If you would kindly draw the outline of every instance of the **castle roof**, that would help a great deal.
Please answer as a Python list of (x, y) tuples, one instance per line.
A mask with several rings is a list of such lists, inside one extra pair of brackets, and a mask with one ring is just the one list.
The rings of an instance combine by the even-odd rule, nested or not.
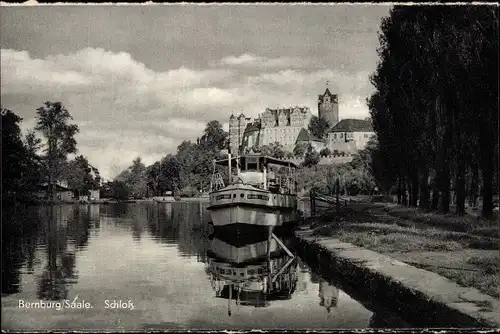
[(332, 94), (329, 90), (330, 89), (326, 88), (325, 93), (321, 95), (318, 95), (318, 100), (322, 102), (324, 97), (328, 95), (328, 97), (329, 95), (332, 99), (337, 97), (337, 95), (336, 94)]
[(346, 119), (342, 120), (333, 127), (330, 131), (331, 132), (373, 132), (373, 128), (371, 122), (367, 120), (355, 119)]
[(229, 119), (235, 119), (235, 117), (233, 113), (232, 113)]
[(255, 132), (260, 130), (260, 124), (257, 120), (257, 122), (248, 123), (244, 131), (244, 135), (251, 134), (249, 133)]
[(295, 112), (299, 112), (306, 113), (309, 111), (309, 108), (304, 106), (302, 107), (296, 106), (294, 107), (289, 107), (273, 109), (267, 107), (265, 112), (271, 113), (275, 115), (276, 115), (283, 114), (281, 113), (287, 114)]
[(317, 141), (321, 142), (322, 140), (309, 133), (305, 128), (302, 128), (297, 137), (296, 142), (302, 142)]

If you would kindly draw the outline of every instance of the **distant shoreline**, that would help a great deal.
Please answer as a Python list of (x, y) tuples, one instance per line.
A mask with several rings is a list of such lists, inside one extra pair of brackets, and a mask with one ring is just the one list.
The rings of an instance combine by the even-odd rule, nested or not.
[(169, 201), (157, 201), (153, 198), (141, 199), (122, 200), (110, 199), (104, 199), (89, 201), (65, 201), (55, 200), (51, 201), (47, 200), (17, 201), (13, 201), (8, 204), (17, 205), (15, 204), (23, 205), (68, 205), (105, 204), (103, 205), (112, 204), (117, 204), (148, 203), (161, 203), (196, 202), (208, 202), (210, 198), (206, 197), (193, 197), (191, 198), (187, 197)]

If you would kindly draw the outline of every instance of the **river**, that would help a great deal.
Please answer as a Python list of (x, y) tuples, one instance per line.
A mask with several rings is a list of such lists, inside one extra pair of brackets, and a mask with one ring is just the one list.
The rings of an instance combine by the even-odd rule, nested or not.
[[(398, 319), (390, 319), (384, 312), (369, 309), (338, 288), (337, 284), (314, 273), (300, 258), (277, 260), (289, 265), (277, 279), (290, 289), (276, 298), (263, 296), (263, 303), (242, 294), (236, 301), (236, 289), (231, 300), (214, 279), (214, 261), (208, 252), (217, 240), (209, 236), (207, 224), (210, 218), (204, 204), (177, 202), (173, 203), (140, 203), (97, 205), (37, 206), (28, 207), (5, 216), (3, 224), (2, 330), (67, 330), (232, 329), (272, 328), (307, 329), (359, 328), (372, 327), (405, 327), (404, 323)], [(224, 244), (219, 243), (218, 249), (224, 253)]]

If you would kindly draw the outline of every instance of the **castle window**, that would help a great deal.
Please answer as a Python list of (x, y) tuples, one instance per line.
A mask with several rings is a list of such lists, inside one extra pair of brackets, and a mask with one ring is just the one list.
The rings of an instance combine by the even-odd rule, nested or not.
[(333, 138), (336, 139), (337, 139), (337, 135), (335, 134), (333, 134)]
[(340, 133), (340, 138), (343, 138), (343, 133)]

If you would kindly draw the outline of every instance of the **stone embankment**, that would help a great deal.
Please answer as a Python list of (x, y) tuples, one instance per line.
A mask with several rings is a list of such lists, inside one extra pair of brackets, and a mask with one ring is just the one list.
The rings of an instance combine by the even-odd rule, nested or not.
[(295, 238), (298, 254), (306, 258), (308, 263), (313, 263), (323, 275), (330, 275), (338, 277), (347, 282), (357, 290), (362, 290), (363, 294), (396, 312), (409, 322), (416, 326), (437, 327), (481, 327), (500, 328), (500, 300), (484, 294), (473, 288), (462, 287), (450, 280), (435, 273), (414, 267), (373, 251), (330, 237), (317, 237), (312, 235), (312, 230), (300, 230), (295, 232)]

